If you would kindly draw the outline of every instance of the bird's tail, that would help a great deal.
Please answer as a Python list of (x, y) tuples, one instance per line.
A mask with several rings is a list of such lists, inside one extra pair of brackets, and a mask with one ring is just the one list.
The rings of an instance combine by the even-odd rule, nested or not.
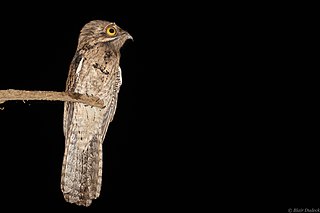
[(95, 137), (93, 137), (85, 148), (79, 147), (76, 141), (71, 141), (73, 140), (66, 141), (65, 153), (64, 154), (62, 170), (61, 179), (61, 189), (63, 193), (64, 197), (67, 202), (74, 203), (78, 205), (88, 206), (91, 204), (92, 200), (98, 198), (100, 194), (102, 178), (102, 143)]

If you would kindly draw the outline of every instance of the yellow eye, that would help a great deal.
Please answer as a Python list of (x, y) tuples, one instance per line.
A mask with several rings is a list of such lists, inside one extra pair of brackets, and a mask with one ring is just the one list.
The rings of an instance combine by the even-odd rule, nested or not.
[(107, 26), (106, 31), (107, 35), (111, 36), (115, 36), (117, 33), (116, 28), (112, 26), (108, 27)]

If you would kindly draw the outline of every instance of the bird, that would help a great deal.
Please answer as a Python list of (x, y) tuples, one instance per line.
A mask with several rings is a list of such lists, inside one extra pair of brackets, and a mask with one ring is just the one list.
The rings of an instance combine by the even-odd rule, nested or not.
[(101, 108), (75, 102), (64, 102), (63, 125), (63, 131), (65, 138), (65, 147), (63, 158), (61, 176), (61, 188), (65, 201), (81, 206), (90, 206), (93, 200), (98, 198), (100, 194), (102, 182), (102, 159), (103, 152), (102, 147), (110, 122), (113, 120), (117, 106), (118, 96), (122, 82), (122, 77), (120, 65), (120, 50), (127, 40), (133, 40), (132, 36), (126, 31), (122, 29), (114, 22), (103, 20), (91, 20), (82, 27), (79, 34), (77, 48), (70, 64), (66, 85), (65, 92), (78, 93), (96, 97), (103, 101), (105, 107)]

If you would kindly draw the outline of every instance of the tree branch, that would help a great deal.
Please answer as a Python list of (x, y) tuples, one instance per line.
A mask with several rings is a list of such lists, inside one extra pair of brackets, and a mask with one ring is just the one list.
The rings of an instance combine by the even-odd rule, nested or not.
[(92, 97), (85, 95), (77, 93), (66, 92), (44, 91), (33, 91), (17, 90), (9, 89), (7, 90), (0, 90), (0, 104), (1, 104), (7, 101), (14, 100), (36, 100), (57, 101), (62, 101), (77, 102), (101, 108), (105, 107), (104, 106), (104, 102), (98, 98), (96, 97)]

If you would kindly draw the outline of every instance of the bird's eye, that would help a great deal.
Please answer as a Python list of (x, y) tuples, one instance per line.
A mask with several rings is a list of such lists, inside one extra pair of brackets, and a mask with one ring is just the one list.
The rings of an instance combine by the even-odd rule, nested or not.
[(116, 28), (112, 26), (110, 26), (106, 28), (106, 31), (107, 35), (111, 36), (115, 36), (117, 33)]

